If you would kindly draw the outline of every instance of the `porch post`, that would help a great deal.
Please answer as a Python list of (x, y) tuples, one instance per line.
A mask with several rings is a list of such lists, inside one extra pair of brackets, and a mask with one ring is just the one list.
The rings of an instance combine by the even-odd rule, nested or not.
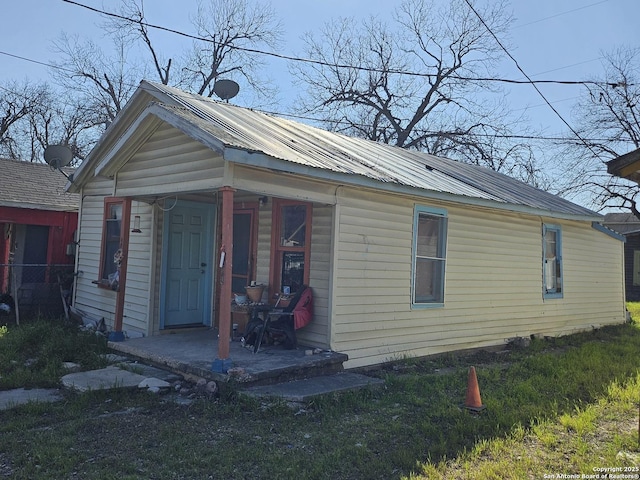
[(109, 340), (116, 341), (120, 341), (125, 340), (122, 331), (124, 312), (124, 308), (126, 289), (126, 283), (128, 264), (129, 236), (130, 227), (131, 197), (126, 197), (123, 202), (121, 226), (122, 232), (120, 249), (123, 253), (121, 262), (118, 268), (119, 272), (118, 283), (118, 289), (116, 295), (116, 301), (114, 317), (114, 332), (111, 333)]
[(212, 370), (216, 372), (226, 373), (231, 366), (231, 360), (229, 356), (231, 328), (232, 272), (233, 238), (233, 208), (234, 194), (235, 190), (230, 187), (226, 186), (218, 190), (222, 193), (221, 232), (221, 245), (219, 261), (221, 279), (219, 283), (220, 292), (220, 297), (218, 329), (219, 334), (218, 341), (218, 358), (215, 359), (212, 366)]

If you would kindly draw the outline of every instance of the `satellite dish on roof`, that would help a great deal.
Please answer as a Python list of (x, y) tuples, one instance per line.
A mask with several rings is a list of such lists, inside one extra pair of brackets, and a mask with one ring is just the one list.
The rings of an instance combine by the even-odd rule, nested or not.
[(46, 163), (56, 170), (59, 170), (63, 167), (69, 165), (73, 158), (73, 154), (71, 150), (68, 146), (64, 145), (50, 145), (46, 147), (44, 154), (44, 158)]
[(239, 85), (235, 82), (231, 80), (225, 79), (215, 81), (213, 90), (216, 95), (223, 100), (227, 102), (238, 94), (239, 90)]

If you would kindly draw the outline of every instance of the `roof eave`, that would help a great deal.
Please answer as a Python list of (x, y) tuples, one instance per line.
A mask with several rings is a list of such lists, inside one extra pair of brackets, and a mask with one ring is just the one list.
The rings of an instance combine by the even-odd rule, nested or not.
[[(136, 106), (144, 105), (145, 97), (147, 97), (147, 103), (151, 94), (145, 89), (139, 87), (114, 119), (99, 138), (94, 147), (76, 170), (72, 181), (66, 183), (66, 191), (73, 193), (79, 193), (87, 180), (94, 174), (95, 164), (103, 155), (111, 149), (112, 144), (108, 139), (113, 138), (113, 141), (117, 141), (122, 134), (122, 132), (127, 130), (132, 115), (136, 115)], [(141, 85), (146, 82), (141, 82)]]
[(77, 211), (80, 207), (77, 205), (56, 205), (37, 203), (14, 202), (10, 201), (0, 201), (0, 207), (21, 209), (28, 210), (58, 211), (64, 212), (69, 211)]
[(640, 149), (637, 149), (607, 162), (607, 172), (612, 175), (638, 182), (640, 183)]
[(390, 193), (401, 194), (433, 200), (452, 202), (472, 206), (488, 208), (525, 214), (567, 220), (594, 222), (601, 222), (604, 216), (596, 213), (590, 214), (578, 214), (554, 211), (522, 205), (515, 204), (445, 192), (422, 189), (391, 182), (383, 182), (360, 175), (349, 174), (311, 167), (272, 157), (260, 152), (253, 151), (227, 146), (224, 155), (225, 160), (236, 163), (253, 167), (257, 166), (266, 169), (294, 174), (335, 183), (379, 190)]

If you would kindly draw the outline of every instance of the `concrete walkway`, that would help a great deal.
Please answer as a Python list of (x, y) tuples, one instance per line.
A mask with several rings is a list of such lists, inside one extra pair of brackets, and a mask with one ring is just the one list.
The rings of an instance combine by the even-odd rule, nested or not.
[[(125, 388), (136, 389), (145, 389), (152, 392), (170, 391), (173, 382), (181, 378), (180, 376), (168, 371), (131, 360), (124, 356), (110, 355), (113, 364), (103, 369), (70, 373), (62, 377), (61, 382), (64, 388), (81, 393), (91, 391)], [(382, 384), (382, 380), (350, 372), (342, 372), (331, 375), (326, 375), (269, 385), (248, 387), (240, 391), (245, 394), (256, 397), (275, 397), (297, 402), (305, 402), (315, 396), (367, 387), (372, 387)], [(0, 411), (31, 402), (55, 402), (63, 399), (63, 391), (59, 389), (14, 389), (16, 390), (0, 391)]]
[(0, 410), (5, 410), (20, 405), (26, 404), (32, 402), (54, 402), (62, 400), (63, 396), (59, 389), (27, 389), (22, 388), (6, 391), (0, 391)]
[(383, 380), (359, 374), (347, 372), (342, 372), (331, 375), (321, 376), (269, 385), (249, 387), (241, 391), (247, 395), (261, 397), (275, 397), (296, 402), (305, 402), (316, 396), (332, 393), (353, 390), (366, 387), (375, 387), (384, 384)]
[[(102, 369), (70, 373), (62, 377), (61, 382), (64, 388), (72, 391), (83, 392), (121, 388), (132, 388), (146, 389), (155, 393), (163, 389), (168, 389), (171, 385), (169, 381), (178, 377), (170, 372), (138, 363), (131, 362), (128, 358), (116, 355), (109, 355), (108, 359), (115, 364)], [(54, 402), (63, 400), (63, 389), (28, 389), (20, 388), (11, 390), (0, 391), (0, 410), (5, 410), (17, 406), (33, 402)]]

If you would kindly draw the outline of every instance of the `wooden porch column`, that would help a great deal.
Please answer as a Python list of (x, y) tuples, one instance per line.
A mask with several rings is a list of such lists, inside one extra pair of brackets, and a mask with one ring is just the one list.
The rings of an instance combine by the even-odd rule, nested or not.
[[(219, 284), (220, 292), (220, 300), (218, 322), (219, 333), (218, 342), (218, 358), (214, 360), (212, 367), (213, 371), (225, 373), (231, 367), (231, 360), (229, 357), (231, 326), (232, 276), (233, 232), (234, 189), (227, 186), (218, 190), (222, 193), (221, 232), (221, 250), (218, 262), (222, 264), (220, 271), (221, 277)], [(224, 255), (224, 262), (221, 260)]]
[(129, 243), (129, 234), (131, 227), (130, 223), (131, 203), (131, 197), (126, 197), (123, 202), (121, 226), (122, 231), (120, 248), (124, 254), (119, 269), (119, 284), (116, 296), (116, 301), (114, 319), (114, 332), (110, 340), (120, 341), (124, 339), (122, 332), (124, 313), (124, 305), (125, 301)]

